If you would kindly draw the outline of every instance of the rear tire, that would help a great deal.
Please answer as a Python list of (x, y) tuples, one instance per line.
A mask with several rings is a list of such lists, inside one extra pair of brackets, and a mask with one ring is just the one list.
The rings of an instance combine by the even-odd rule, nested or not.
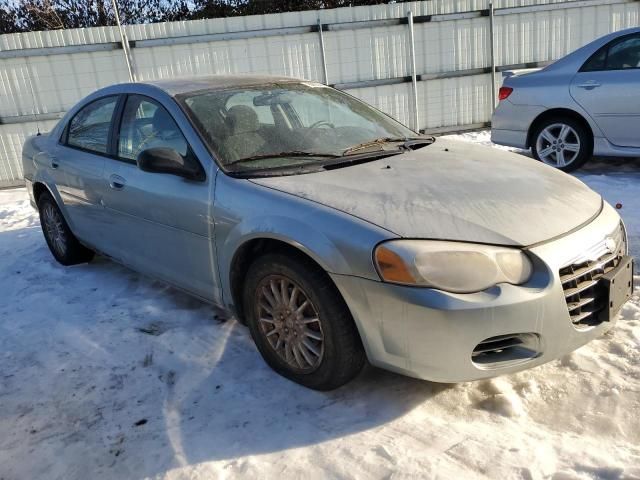
[(47, 192), (43, 192), (39, 197), (37, 202), (42, 230), (49, 249), (56, 260), (61, 264), (67, 266), (88, 262), (94, 257), (94, 252), (82, 245), (71, 231), (58, 206), (51, 194)]
[(254, 342), (267, 364), (279, 374), (306, 387), (318, 390), (331, 390), (346, 384), (359, 373), (365, 362), (365, 353), (356, 326), (345, 302), (328, 275), (311, 261), (301, 256), (293, 256), (280, 253), (270, 253), (259, 258), (249, 267), (243, 291), (243, 303), (246, 320)]
[(538, 125), (533, 133), (531, 150), (534, 157), (546, 164), (565, 172), (571, 172), (581, 167), (590, 159), (593, 149), (593, 141), (591, 133), (585, 128), (583, 124), (570, 117), (555, 117), (543, 121)]

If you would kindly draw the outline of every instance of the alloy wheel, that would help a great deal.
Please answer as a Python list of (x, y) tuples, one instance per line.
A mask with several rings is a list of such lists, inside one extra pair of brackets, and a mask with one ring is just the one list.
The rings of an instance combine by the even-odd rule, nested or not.
[(579, 155), (581, 148), (581, 142), (578, 133), (569, 125), (562, 123), (554, 123), (544, 128), (538, 135), (536, 142), (536, 151), (539, 158), (544, 163), (557, 168), (567, 167), (573, 163)]
[(46, 235), (49, 240), (51, 245), (58, 255), (64, 256), (66, 252), (66, 246), (67, 240), (63, 222), (60, 214), (56, 208), (49, 203), (46, 203), (43, 209), (43, 221)]
[(260, 331), (265, 336), (271, 349), (292, 369), (300, 373), (310, 373), (316, 370), (321, 364), (324, 353), (324, 336), (318, 312), (307, 294), (300, 286), (290, 279), (282, 275), (269, 275), (260, 282), (257, 289), (255, 298), (257, 315)]

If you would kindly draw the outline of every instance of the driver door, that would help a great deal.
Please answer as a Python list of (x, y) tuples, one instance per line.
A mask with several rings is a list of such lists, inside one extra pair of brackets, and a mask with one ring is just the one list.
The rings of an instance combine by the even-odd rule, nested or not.
[(220, 300), (215, 253), (213, 247), (212, 196), (214, 177), (202, 181), (187, 180), (176, 175), (144, 172), (137, 167), (136, 158), (141, 151), (151, 148), (171, 148), (184, 157), (193, 153), (179, 127), (166, 109), (153, 99), (140, 95), (128, 95), (123, 111), (117, 139), (116, 158), (106, 160), (105, 177), (108, 187), (104, 199), (104, 204), (113, 229), (114, 256), (134, 269), (166, 281), (208, 300), (216, 302)]

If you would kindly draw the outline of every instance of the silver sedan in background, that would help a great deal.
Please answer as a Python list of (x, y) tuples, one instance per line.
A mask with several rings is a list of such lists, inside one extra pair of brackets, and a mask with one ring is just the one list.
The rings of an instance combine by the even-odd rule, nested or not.
[(23, 149), (25, 180), (33, 205), (39, 209), (44, 237), (54, 257), (65, 266), (90, 261), (95, 251), (234, 313), (249, 327), (254, 342), (268, 365), (284, 376), (314, 389), (334, 389), (358, 374), (367, 358), (375, 365), (415, 377), (446, 382), (479, 379), (528, 368), (567, 354), (613, 326), (618, 311), (631, 294), (632, 260), (627, 254), (626, 234), (618, 213), (584, 184), (570, 176), (512, 153), (419, 135), (354, 97), (317, 83), (285, 78), (229, 76), (111, 86), (93, 93), (68, 112), (51, 133), (30, 138)]
[(507, 77), (499, 93), (500, 102), (492, 119), (492, 142), (525, 149), (531, 148), (534, 157), (547, 164), (565, 171), (571, 171), (580, 167), (592, 156), (640, 157), (640, 28), (632, 28), (607, 35), (577, 50), (540, 71)]

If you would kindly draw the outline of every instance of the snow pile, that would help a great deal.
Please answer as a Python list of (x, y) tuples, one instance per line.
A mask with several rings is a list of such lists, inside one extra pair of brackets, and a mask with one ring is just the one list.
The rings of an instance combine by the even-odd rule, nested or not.
[(524, 150), (495, 144), (491, 142), (490, 130), (478, 130), (476, 131), (471, 131), (458, 134), (448, 135), (442, 136), (445, 138), (457, 140), (491, 147), (503, 150), (511, 151), (522, 154), (529, 155), (529, 152)]
[[(369, 368), (350, 385), (328, 394), (307, 390), (277, 376), (262, 362), (245, 328), (199, 302), (99, 257), (90, 264), (66, 269), (56, 264), (45, 246), (36, 213), (29, 206), (25, 190), (0, 191), (0, 479), (203, 478), (378, 478), (625, 479), (640, 479), (640, 299), (638, 294), (623, 308), (615, 330), (566, 357), (529, 371), (480, 382), (454, 385), (433, 384)], [(634, 255), (640, 256), (640, 164), (636, 161), (621, 166), (600, 162), (583, 169), (578, 176), (614, 203), (621, 201)], [(470, 139), (482, 143), (489, 137), (484, 132)]]

